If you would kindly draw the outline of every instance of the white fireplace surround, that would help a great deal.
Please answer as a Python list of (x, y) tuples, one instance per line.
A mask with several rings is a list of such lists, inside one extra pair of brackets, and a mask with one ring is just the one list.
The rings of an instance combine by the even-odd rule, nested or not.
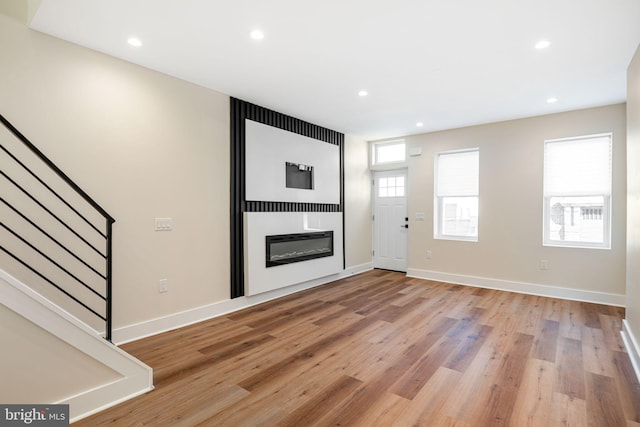
[[(308, 212), (245, 212), (244, 217), (244, 271), (245, 293), (250, 296), (338, 273), (343, 270), (342, 213)], [(266, 235), (273, 235), (316, 232), (317, 231), (333, 231), (334, 241), (334, 252), (333, 256), (326, 257), (266, 268)]]

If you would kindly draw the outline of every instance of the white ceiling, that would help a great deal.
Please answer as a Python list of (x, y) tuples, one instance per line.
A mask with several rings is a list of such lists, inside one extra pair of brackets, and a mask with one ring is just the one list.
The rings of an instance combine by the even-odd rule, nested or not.
[[(335, 130), (372, 140), (623, 102), (626, 97), (626, 69), (640, 41), (640, 0), (232, 0), (43, 0), (30, 26), (34, 29)], [(266, 34), (262, 41), (253, 40), (249, 33), (258, 27)], [(126, 43), (129, 37), (138, 36), (144, 44), (136, 49)], [(539, 39), (548, 39), (552, 45), (544, 50), (533, 49)], [(368, 90), (368, 97), (358, 97), (359, 90)], [(545, 101), (551, 96), (559, 99), (554, 105)]]

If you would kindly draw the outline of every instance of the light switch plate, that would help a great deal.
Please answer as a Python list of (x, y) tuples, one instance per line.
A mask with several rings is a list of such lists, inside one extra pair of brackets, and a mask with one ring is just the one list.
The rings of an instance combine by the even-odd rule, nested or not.
[(172, 218), (155, 218), (155, 231), (168, 231), (172, 230)]

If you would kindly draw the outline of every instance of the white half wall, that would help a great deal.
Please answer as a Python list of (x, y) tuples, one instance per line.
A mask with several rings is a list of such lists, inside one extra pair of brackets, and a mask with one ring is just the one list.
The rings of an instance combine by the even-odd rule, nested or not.
[[(20, 369), (16, 364), (12, 364), (13, 371), (3, 372), (3, 386), (0, 392), (0, 399), (5, 403), (24, 403), (25, 399), (37, 399), (39, 403), (52, 403), (69, 404), (71, 421), (77, 420), (153, 389), (153, 375), (150, 367), (102, 338), (94, 331), (83, 323), (55, 305), (6, 272), (0, 269), (0, 305), (7, 308), (16, 315), (4, 314), (3, 321), (17, 317), (11, 324), (19, 326), (25, 336), (19, 336), (23, 341), (13, 340), (11, 347), (3, 350), (0, 360), (7, 363), (19, 356), (20, 362), (28, 365), (30, 369)], [(64, 385), (55, 378), (64, 376)], [(37, 351), (38, 344), (47, 346)], [(29, 388), (36, 383), (36, 389)]]

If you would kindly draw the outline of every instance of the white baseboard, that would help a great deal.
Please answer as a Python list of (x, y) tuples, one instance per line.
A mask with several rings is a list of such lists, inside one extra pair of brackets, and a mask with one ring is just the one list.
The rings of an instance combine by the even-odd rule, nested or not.
[(623, 319), (623, 328), (621, 333), (625, 347), (629, 356), (637, 378), (640, 382), (640, 347), (626, 319)]
[(407, 276), (412, 277), (463, 285), (541, 296), (616, 306), (624, 307), (626, 302), (625, 295), (591, 291), (538, 284), (511, 281), (473, 276), (460, 275), (426, 270), (414, 269), (408, 269)]
[(297, 292), (321, 285), (373, 269), (372, 263), (366, 263), (347, 268), (339, 273), (279, 289), (251, 296), (247, 296), (225, 300), (199, 307), (138, 323), (114, 329), (112, 334), (114, 342), (118, 345), (179, 328), (226, 314)]
[(73, 410), (71, 416), (70, 422), (73, 423), (133, 398), (153, 390), (152, 380), (144, 375), (139, 375), (123, 378), (108, 384), (103, 385), (71, 397), (66, 398), (56, 403), (59, 404), (68, 404)]

